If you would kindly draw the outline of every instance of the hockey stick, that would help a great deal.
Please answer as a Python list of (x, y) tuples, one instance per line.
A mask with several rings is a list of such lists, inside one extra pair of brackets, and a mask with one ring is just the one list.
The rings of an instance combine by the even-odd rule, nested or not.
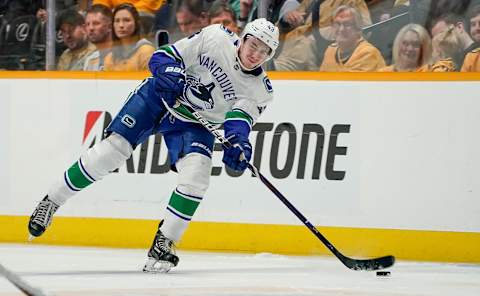
[(0, 275), (2, 275), (10, 282), (25, 294), (25, 295), (30, 296), (45, 296), (48, 295), (44, 293), (39, 289), (35, 288), (31, 286), (17, 275), (3, 266), (4, 265), (0, 264)]
[[(356, 270), (377, 270), (387, 268), (393, 265), (395, 261), (395, 257), (390, 255), (371, 259), (356, 259), (345, 256), (323, 235), (311, 223), (300, 211), (296, 209), (294, 205), (288, 201), (288, 200), (267, 178), (263, 176), (255, 166), (248, 162), (248, 168), (255, 176), (259, 178), (261, 182), (271, 190), (275, 195), (290, 211), (294, 213), (301, 222), (349, 269)], [(222, 134), (216, 127), (209, 122), (199, 113), (185, 102), (181, 102), (187, 109), (206, 129), (212, 133), (219, 142), (227, 148), (231, 147), (232, 145)]]

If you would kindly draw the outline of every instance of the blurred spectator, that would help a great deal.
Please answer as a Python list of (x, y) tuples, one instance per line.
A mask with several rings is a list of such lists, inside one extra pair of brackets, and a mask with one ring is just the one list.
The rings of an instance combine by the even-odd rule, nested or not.
[(304, 24), (306, 12), (304, 11), (296, 10), (300, 7), (300, 2), (296, 0), (287, 0), (283, 2), (283, 3), (279, 11), (279, 18), (282, 23), (283, 27), (287, 27), (294, 28), (298, 27)]
[(176, 14), (176, 19), (178, 26), (178, 31), (171, 34), (173, 42), (197, 32), (209, 24), (208, 13), (204, 8), (203, 0), (184, 0), (177, 9)]
[[(79, 0), (81, 1), (73, 0), (56, 0), (55, 3), (55, 7), (56, 11), (60, 13), (64, 10), (69, 9), (74, 9), (78, 11), (80, 11), (80, 6), (86, 6), (85, 1), (87, 0)], [(36, 3), (40, 4), (40, 9), (36, 10), (36, 15), (39, 20), (46, 23), (47, 17), (46, 4), (46, 0), (42, 0), (40, 1), (25, 1), (27, 2), (31, 2), (31, 4), (30, 5), (35, 7)]]
[(321, 64), (321, 60), (323, 57), (324, 47), (321, 51), (313, 35), (311, 34), (303, 34), (294, 38), (286, 40), (281, 44), (282, 48), (281, 53), (273, 60), (274, 70), (283, 71), (318, 71)]
[(464, 62), (461, 69), (461, 72), (480, 72), (480, 47), (473, 50), (466, 55)]
[(467, 15), (467, 19), (469, 23), (470, 29), (470, 35), (471, 37), (474, 41), (475, 42), (480, 44), (480, 5), (474, 5), (469, 11)]
[(63, 41), (67, 48), (60, 57), (57, 66), (57, 70), (83, 70), (87, 56), (96, 50), (96, 46), (88, 41), (84, 18), (80, 13), (73, 9), (64, 10), (59, 16), (57, 23), (63, 37)]
[(409, 11), (409, 9), (407, 5), (399, 5), (395, 6), (394, 4), (394, 6), (390, 8), (385, 10), (378, 16), (378, 20), (376, 21), (380, 22), (385, 21), (395, 16), (405, 13)]
[(106, 6), (113, 10), (116, 6), (117, 7), (122, 4), (127, 3), (132, 4), (137, 10), (139, 14), (139, 18), (142, 30), (140, 34), (149, 35), (153, 32), (153, 27), (154, 23), (155, 15), (159, 10), (165, 3), (165, 0), (93, 0), (92, 5), (101, 4)]
[(400, 30), (395, 39), (393, 46), (393, 64), (387, 67), (380, 69), (381, 72), (402, 72), (417, 71), (419, 70), (430, 62), (432, 51), (431, 39), (425, 28), (417, 24), (408, 24)]
[(430, 68), (430, 72), (451, 72), (460, 70), (460, 65), (456, 62), (456, 58), (463, 50), (463, 42), (461, 37), (456, 29), (454, 25), (449, 25), (445, 30), (440, 32), (435, 35), (432, 41), (433, 53), (432, 55), (433, 63)]
[(473, 40), (467, 32), (466, 29), (465, 19), (458, 15), (450, 13), (441, 16), (436, 19), (432, 22), (431, 34), (433, 38), (440, 33), (445, 31), (450, 28), (453, 27), (455, 31), (454, 37), (458, 39), (458, 44), (460, 50), (454, 56), (450, 57), (453, 58), (455, 63), (459, 69), (463, 63), (466, 54), (471, 51), (477, 47), (477, 45), (475, 45)]
[(89, 41), (95, 45), (97, 50), (89, 56), (86, 62), (84, 70), (97, 71), (103, 69), (105, 56), (111, 51), (112, 47), (113, 14), (109, 8), (100, 4), (96, 4), (87, 10), (85, 19), (87, 32)]
[(411, 1), (407, 0), (395, 0), (394, 6), (407, 5), (409, 5), (409, 2)]
[[(346, 5), (355, 8), (361, 16), (361, 27), (372, 24), (370, 14), (366, 2), (363, 0), (327, 0), (323, 1), (315, 0), (303, 0), (295, 9), (297, 12), (297, 17), (292, 18), (287, 17), (290, 12), (286, 10), (279, 24), (282, 29), (288, 31), (297, 28), (303, 28), (302, 33), (312, 22), (312, 15), (317, 12), (319, 19), (316, 20), (324, 38), (330, 40), (334, 39), (330, 25), (332, 24), (332, 16), (334, 11), (340, 6)], [(291, 3), (285, 2), (284, 5), (291, 5)], [(300, 17), (301, 15), (304, 18), (303, 23)], [(290, 18), (290, 23), (286, 21)]]
[(138, 12), (132, 4), (125, 3), (116, 7), (113, 12), (113, 17), (114, 21), (113, 26), (113, 36), (114, 46), (111, 52), (105, 57), (104, 66), (104, 71), (142, 71), (148, 69), (148, 62), (155, 49), (150, 41), (141, 38), (140, 31), (139, 16)]
[[(431, 22), (436, 20), (440, 17), (447, 14), (451, 14), (463, 16), (465, 15), (469, 5), (472, 0), (429, 0), (430, 2), (429, 13), (428, 20)], [(433, 24), (431, 23), (426, 26), (428, 28), (432, 28)], [(427, 1), (425, 0), (416, 0), (419, 1)]]
[(240, 30), (236, 22), (236, 17), (235, 13), (231, 8), (227, 2), (221, 1), (216, 1), (210, 8), (208, 12), (209, 20), (209, 24), (221, 24), (228, 29), (233, 32), (239, 35)]
[(7, 22), (9, 22), (16, 18), (20, 16), (31, 15), (35, 15), (38, 9), (42, 7), (42, 1), (22, 0), (10, 0), (8, 1), (2, 1), (1, 7), (3, 16), (3, 19)]
[(238, 0), (232, 2), (239, 2), (238, 22), (238, 26), (242, 29), (244, 28), (246, 24), (252, 20), (253, 20), (254, 16), (253, 16), (258, 3), (257, 0)]
[[(282, 27), (283, 21), (283, 41), (281, 45), (282, 49), (278, 51), (277, 56), (273, 62), (275, 69), (282, 71), (317, 71), (321, 64), (326, 50), (329, 45), (335, 38), (333, 29), (331, 25), (333, 11), (341, 5), (350, 3), (353, 8), (360, 12), (360, 28), (371, 23), (369, 12), (364, 0), (327, 0), (323, 2), (319, 0), (303, 0), (300, 4), (293, 0), (287, 0), (283, 5), (281, 15), (285, 16), (290, 11), (294, 10), (299, 13), (298, 20), (290, 24), (281, 19), (278, 26)], [(295, 26), (294, 30), (289, 30)], [(285, 34), (285, 30), (290, 31)], [(288, 6), (288, 9), (283, 9)], [(301, 23), (302, 25), (296, 26)]]
[(380, 52), (372, 45), (362, 38), (362, 21), (361, 16), (356, 9), (348, 6), (339, 6), (333, 15), (333, 22), (332, 26), (335, 34), (335, 43), (329, 46), (326, 51), (320, 70), (330, 72), (357, 72), (376, 71), (381, 68), (385, 67), (385, 62)]

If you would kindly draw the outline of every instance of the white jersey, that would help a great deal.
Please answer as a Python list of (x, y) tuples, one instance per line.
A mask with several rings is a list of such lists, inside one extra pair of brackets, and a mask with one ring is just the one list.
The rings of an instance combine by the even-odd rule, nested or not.
[(174, 108), (173, 113), (177, 118), (186, 121), (195, 121), (192, 115), (181, 105), (182, 101), (187, 102), (206, 119), (214, 124), (222, 124), (226, 118), (243, 120), (248, 122), (251, 128), (273, 97), (273, 90), (270, 82), (266, 74), (261, 67), (249, 72), (242, 71), (236, 53), (240, 42), (239, 37), (225, 28), (221, 25), (212, 25), (187, 38), (178, 41), (172, 45), (158, 49), (184, 63), (187, 81), (184, 92), (178, 103)]

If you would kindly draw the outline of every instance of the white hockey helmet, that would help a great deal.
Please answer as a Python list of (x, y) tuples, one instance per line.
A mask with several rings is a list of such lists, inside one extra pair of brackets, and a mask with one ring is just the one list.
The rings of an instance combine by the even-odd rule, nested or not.
[(264, 18), (260, 18), (252, 21), (247, 24), (240, 36), (243, 43), (245, 36), (249, 35), (253, 36), (257, 38), (266, 44), (271, 50), (271, 51), (268, 57), (265, 61), (267, 61), (273, 57), (277, 48), (279, 44), (279, 31), (277, 27), (273, 24)]

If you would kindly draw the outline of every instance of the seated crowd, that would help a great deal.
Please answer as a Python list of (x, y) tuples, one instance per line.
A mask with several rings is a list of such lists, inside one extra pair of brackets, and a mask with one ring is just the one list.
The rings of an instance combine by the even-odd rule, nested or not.
[[(221, 24), (239, 35), (246, 23), (258, 17), (264, 17), (276, 23), (280, 29), (282, 43), (274, 58), (266, 65), (267, 70), (290, 71), (361, 72), (450, 72), (454, 71), (475, 72), (480, 71), (480, 0), (455, 1), (441, 0), (269, 0), (161, 0), (157, 1), (137, 0), (97, 0), (57, 1), (55, 22), (57, 33), (55, 44), (56, 69), (66, 71), (147, 71), (148, 60), (157, 47), (174, 42), (195, 33), (210, 24)], [(45, 70), (47, 15), (45, 1), (1, 1), (0, 8), (0, 70)]]

